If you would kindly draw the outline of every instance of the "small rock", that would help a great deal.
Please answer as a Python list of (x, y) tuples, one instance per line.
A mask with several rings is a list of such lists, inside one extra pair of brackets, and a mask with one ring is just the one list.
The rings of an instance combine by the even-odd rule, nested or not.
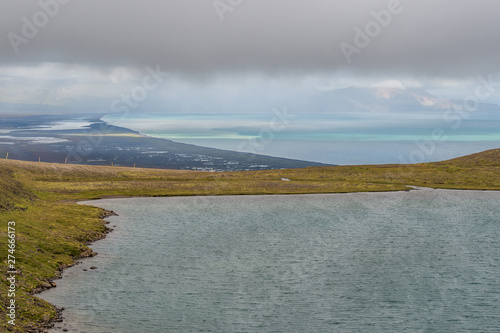
[(57, 284), (54, 282), (50, 282), (50, 286), (53, 287), (57, 287)]
[(66, 332), (69, 330), (65, 328), (64, 327), (63, 331)]
[(83, 269), (83, 271), (87, 271), (87, 269)]
[(95, 266), (91, 266), (90, 269), (93, 270), (97, 269), (97, 267)]

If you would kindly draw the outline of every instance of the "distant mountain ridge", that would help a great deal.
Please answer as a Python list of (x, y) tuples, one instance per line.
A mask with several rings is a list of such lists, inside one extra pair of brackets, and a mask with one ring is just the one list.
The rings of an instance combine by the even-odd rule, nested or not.
[[(391, 87), (373, 87), (369, 88), (350, 87), (346, 88), (325, 91), (313, 98), (312, 103), (316, 111), (323, 112), (345, 111), (350, 112), (408, 112), (431, 111), (439, 111), (452, 110), (456, 111), (465, 110), (464, 101), (437, 97), (427, 92), (426, 90), (417, 88), (408, 88), (404, 89)], [(476, 111), (500, 111), (500, 106), (496, 104), (484, 103), (479, 103)]]

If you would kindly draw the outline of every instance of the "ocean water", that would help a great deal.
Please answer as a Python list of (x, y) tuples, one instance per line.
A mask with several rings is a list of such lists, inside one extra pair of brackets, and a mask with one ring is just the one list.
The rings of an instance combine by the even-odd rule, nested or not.
[(500, 147), (500, 119), (472, 117), (451, 121), (439, 112), (424, 112), (416, 114), (401, 113), (397, 114), (323, 114), (295, 115), (290, 111), (278, 110), (273, 113), (245, 115), (241, 114), (162, 114), (158, 113), (114, 114), (108, 115), (102, 119), (112, 124), (136, 130), (147, 135), (200, 146), (318, 162), (345, 165), (368, 164), (416, 163), (439, 161)]
[(64, 272), (64, 279), (57, 281), (58, 287), (40, 295), (55, 305), (66, 307), (64, 323), (57, 323), (55, 333), (65, 328), (72, 332), (102, 333), (173, 332), (371, 332), (500, 332), (500, 192), (425, 190), (409, 192), (279, 196), (190, 197), (115, 199), (84, 202), (116, 211), (121, 216), (108, 218), (116, 230), (91, 247), (100, 254)]

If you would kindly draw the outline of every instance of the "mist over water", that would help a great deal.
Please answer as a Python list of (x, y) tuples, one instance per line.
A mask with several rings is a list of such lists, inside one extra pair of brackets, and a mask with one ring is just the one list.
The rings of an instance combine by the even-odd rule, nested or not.
[(115, 231), (91, 247), (100, 254), (65, 272), (57, 287), (43, 294), (43, 298), (64, 308), (65, 323), (56, 325), (75, 331), (93, 333), (116, 332), (448, 332), (500, 332), (500, 288), (498, 281), (500, 270), (499, 192), (421, 190), (409, 192), (317, 195), (158, 198), (113, 199), (85, 202), (119, 212), (120, 216), (109, 219)]

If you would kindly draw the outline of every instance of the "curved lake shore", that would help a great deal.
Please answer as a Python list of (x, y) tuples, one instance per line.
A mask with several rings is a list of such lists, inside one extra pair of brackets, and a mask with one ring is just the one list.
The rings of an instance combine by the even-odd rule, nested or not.
[(106, 240), (95, 243), (92, 248), (101, 254), (66, 271), (57, 288), (44, 293), (42, 297), (65, 307), (66, 321), (56, 327), (92, 332), (129, 332), (145, 330), (156, 333), (167, 330), (192, 332), (206, 330), (263, 332), (296, 329), (313, 332), (334, 328), (340, 332), (373, 328), (387, 332), (438, 330), (442, 332), (460, 332), (482, 327), (487, 331), (494, 326), (498, 309), (494, 299), (500, 292), (493, 282), (499, 269), (498, 256), (500, 249), (495, 240), (499, 231), (496, 219), (500, 192), (454, 191), (425, 189), (410, 192), (277, 196), (154, 198), (110, 199), (85, 203), (117, 211), (121, 216), (111, 218), (111, 225), (116, 227)]

